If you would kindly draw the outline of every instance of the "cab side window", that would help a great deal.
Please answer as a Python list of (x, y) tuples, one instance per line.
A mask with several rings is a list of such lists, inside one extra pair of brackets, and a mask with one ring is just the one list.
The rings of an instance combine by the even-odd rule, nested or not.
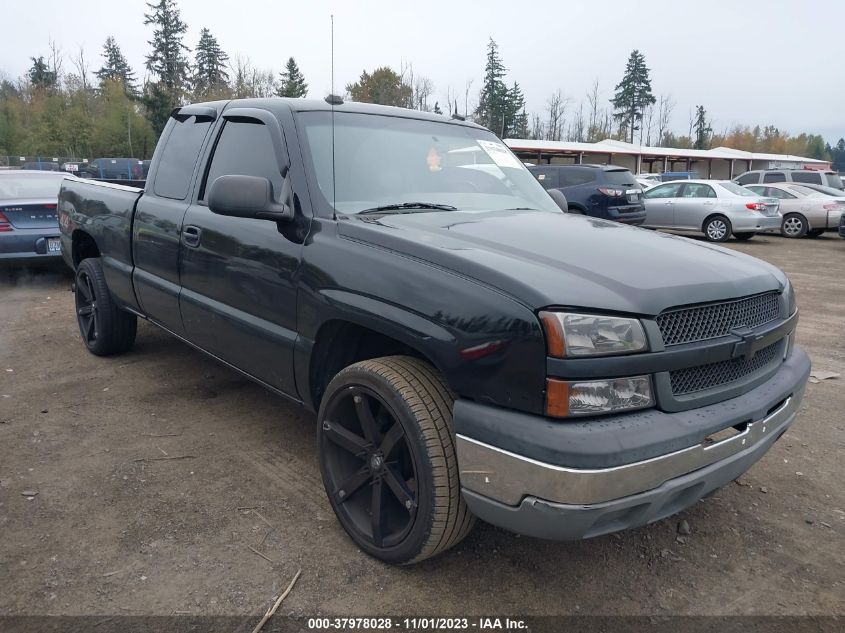
[(792, 181), (795, 182), (817, 184), (826, 184), (822, 182), (822, 175), (818, 172), (807, 171), (805, 172), (792, 172)]
[(711, 186), (699, 183), (690, 183), (685, 185), (684, 191), (681, 197), (688, 198), (716, 198), (715, 192)]
[(282, 190), (283, 180), (277, 160), (269, 130), (262, 122), (252, 119), (239, 119), (226, 122), (218, 138), (199, 198), (205, 200), (212, 184), (219, 177), (225, 175), (246, 175), (268, 178), (272, 184), (274, 197), (277, 198)]
[(769, 172), (764, 174), (763, 181), (765, 183), (785, 182), (786, 180), (785, 174), (782, 172)]
[(759, 182), (759, 173), (755, 172), (750, 172), (752, 173), (747, 173), (741, 176), (736, 179), (737, 183), (741, 185), (754, 184)]
[(645, 192), (643, 197), (651, 199), (676, 198), (683, 183), (671, 183), (657, 186)]

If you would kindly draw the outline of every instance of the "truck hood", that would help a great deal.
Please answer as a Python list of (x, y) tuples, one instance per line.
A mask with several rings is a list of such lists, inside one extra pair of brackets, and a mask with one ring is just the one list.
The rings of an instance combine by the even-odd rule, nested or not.
[(434, 212), (345, 217), (338, 223), (340, 236), (428, 262), (506, 293), (534, 309), (553, 306), (655, 315), (669, 307), (734, 298), (783, 288), (787, 279), (779, 269), (753, 257), (724, 248), (665, 233), (660, 233), (584, 216), (528, 211), (473, 212)]

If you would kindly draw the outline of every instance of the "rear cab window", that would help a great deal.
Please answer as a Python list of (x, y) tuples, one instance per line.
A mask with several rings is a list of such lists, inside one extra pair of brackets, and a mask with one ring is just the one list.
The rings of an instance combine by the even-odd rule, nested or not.
[(157, 164), (152, 191), (158, 196), (182, 201), (187, 197), (192, 176), (205, 138), (211, 126), (211, 122), (206, 120), (197, 121), (197, 117), (191, 116), (181, 121), (177, 117), (171, 120), (169, 133), (166, 138), (160, 141), (163, 145), (162, 153)]

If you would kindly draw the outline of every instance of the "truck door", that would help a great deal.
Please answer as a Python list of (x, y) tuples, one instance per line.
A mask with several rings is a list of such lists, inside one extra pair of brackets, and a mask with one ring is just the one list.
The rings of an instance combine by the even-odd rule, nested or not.
[(190, 187), (202, 147), (214, 119), (214, 110), (207, 108), (208, 112), (192, 114), (190, 106), (174, 113), (166, 127), (160, 141), (160, 155), (155, 157), (155, 167), (148, 186), (138, 202), (133, 223), (133, 281), (140, 305), (147, 316), (180, 336), (185, 336), (178, 301), (180, 288), (179, 267), (180, 233), (184, 216), (189, 204)]
[(207, 194), (214, 180), (223, 175), (250, 175), (270, 179), (277, 202), (285, 195), (289, 204), (294, 205), (293, 183), (283, 131), (276, 117), (268, 111), (249, 108), (235, 108), (223, 113), (224, 122), (216, 137), (197, 194), (184, 219), (181, 266), (181, 309), (188, 340), (225, 361), (290, 395), (296, 395), (293, 373), (293, 351), (296, 334), (296, 275), (303, 245), (286, 237), (280, 225), (268, 220), (222, 216), (212, 213), (206, 205)]

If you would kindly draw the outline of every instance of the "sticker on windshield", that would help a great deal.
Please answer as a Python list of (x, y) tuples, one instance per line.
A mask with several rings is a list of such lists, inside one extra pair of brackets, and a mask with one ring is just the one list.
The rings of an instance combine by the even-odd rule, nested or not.
[(519, 168), (520, 164), (518, 160), (503, 144), (493, 141), (477, 140), (480, 147), (487, 153), (497, 166), (502, 167)]

